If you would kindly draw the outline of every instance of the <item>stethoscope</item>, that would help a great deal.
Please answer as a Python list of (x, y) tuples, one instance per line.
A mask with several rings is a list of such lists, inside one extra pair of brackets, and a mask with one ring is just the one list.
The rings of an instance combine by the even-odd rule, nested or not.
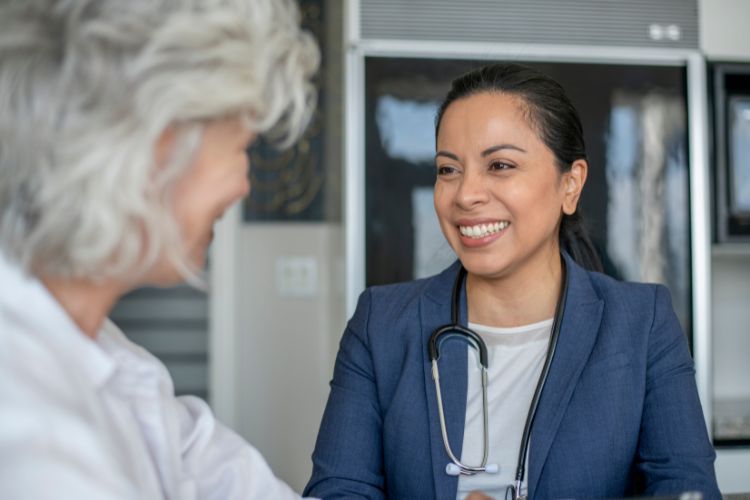
[[(443, 443), (451, 462), (446, 465), (446, 473), (453, 476), (486, 473), (495, 474), (499, 472), (498, 464), (487, 464), (488, 456), (488, 418), (487, 385), (488, 356), (486, 344), (476, 332), (459, 324), (460, 295), (467, 271), (461, 266), (454, 283), (452, 294), (451, 323), (438, 328), (432, 333), (428, 344), (429, 358), (431, 362)], [(449, 338), (460, 338), (476, 349), (479, 355), (481, 375), (483, 414), (483, 457), (480, 465), (472, 466), (464, 464), (455, 456), (449, 443), (443, 407), (438, 368), (439, 348), (442, 342)], [(515, 482), (509, 489), (513, 500), (520, 499), (521, 487), (525, 474), (525, 465), (531, 431), (539, 400), (546, 381), (555, 350), (563, 317), (567, 293), (566, 264), (562, 258), (562, 285), (555, 312), (550, 340), (545, 360), (540, 377), (534, 392), (525, 423), (519, 453)]]

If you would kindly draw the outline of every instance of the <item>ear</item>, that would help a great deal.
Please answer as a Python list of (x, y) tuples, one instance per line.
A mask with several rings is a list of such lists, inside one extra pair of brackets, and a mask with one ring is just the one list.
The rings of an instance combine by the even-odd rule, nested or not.
[(154, 160), (158, 170), (165, 166), (170, 159), (176, 138), (177, 133), (174, 126), (170, 126), (163, 130), (156, 140), (154, 148)]
[(562, 175), (563, 200), (562, 207), (563, 212), (567, 215), (571, 215), (576, 212), (581, 193), (587, 177), (588, 167), (587, 162), (580, 158), (573, 163), (570, 170)]

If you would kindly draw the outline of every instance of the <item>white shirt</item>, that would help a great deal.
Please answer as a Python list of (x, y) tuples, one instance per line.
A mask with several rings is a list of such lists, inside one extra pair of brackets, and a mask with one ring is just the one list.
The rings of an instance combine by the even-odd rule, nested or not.
[(195, 397), (174, 397), (172, 381), (165, 367), (153, 356), (131, 342), (108, 320), (95, 341), (84, 335), (38, 280), (27, 277), (0, 255), (0, 498), (5, 499), (252, 499), (259, 498), (290, 499), (300, 497), (274, 476), (259, 452), (215, 419), (206, 403)]
[[(532, 398), (545, 360), (553, 319), (515, 328), (499, 328), (469, 323), (469, 327), (481, 336), (488, 348), (488, 378), (489, 444), (488, 464), (496, 464), (500, 467), (499, 474), (482, 473), (472, 476), (460, 475), (458, 483), (457, 499), (463, 499), (470, 491), (479, 490), (496, 499), (504, 499), (508, 487), (514, 482), (523, 430)], [(461, 461), (467, 465), (477, 465), (481, 463), (483, 448), (483, 418), (481, 380), (478, 358), (474, 349), (469, 347), (467, 398), (464, 435)], [(527, 469), (521, 493), (526, 494), (528, 475)]]

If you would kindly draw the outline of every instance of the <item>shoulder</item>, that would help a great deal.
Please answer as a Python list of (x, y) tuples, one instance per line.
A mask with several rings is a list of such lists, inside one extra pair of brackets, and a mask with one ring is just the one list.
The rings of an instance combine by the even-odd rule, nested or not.
[(131, 341), (113, 321), (107, 318), (101, 328), (96, 342), (106, 351), (111, 354), (118, 356), (125, 356), (151, 363), (160, 363), (158, 359), (144, 348)]
[(672, 305), (669, 290), (662, 284), (620, 281), (601, 273), (577, 269), (575, 282), (569, 285), (575, 289), (574, 299), (568, 303), (567, 308), (577, 306), (587, 302), (600, 302), (602, 309), (602, 326), (606, 329), (622, 332), (627, 331), (630, 338), (638, 337), (637, 331), (645, 335), (666, 320), (678, 324)]
[(113, 323), (110, 319), (106, 319), (99, 333), (97, 340), (98, 345), (111, 356), (122, 369), (131, 372), (137, 372), (143, 374), (149, 373), (155, 375), (142, 380), (155, 380), (160, 392), (167, 397), (172, 398), (174, 391), (174, 384), (170, 374), (163, 362), (144, 348), (128, 339), (119, 327)]
[(456, 271), (458, 267), (457, 261), (440, 273), (429, 277), (415, 280), (384, 285), (378, 285), (369, 287), (360, 295), (355, 315), (364, 313), (364, 309), (371, 311), (376, 311), (379, 315), (387, 317), (399, 317), (404, 315), (413, 314), (417, 311), (419, 302), (426, 297), (440, 302), (445, 294), (449, 297)]
[(2, 409), (7, 410), (14, 405), (18, 405), (18, 409), (34, 408), (31, 413), (40, 413), (38, 406), (47, 404), (51, 401), (63, 406), (71, 400), (78, 400), (80, 396), (75, 388), (80, 377), (74, 366), (68, 366), (64, 358), (54, 344), (46, 342), (45, 332), (38, 332), (30, 329), (22, 322), (16, 321), (8, 311), (0, 308), (0, 377), (0, 398), (3, 402)]
[(41, 334), (7, 322), (5, 318), (0, 318), (0, 344), (3, 348), (0, 352), (0, 418), (4, 425), (0, 426), (0, 454), (17, 456), (19, 468), (22, 460), (28, 460), (40, 466), (70, 460), (71, 464), (90, 463), (110, 463), (99, 447), (106, 439), (99, 433), (97, 400), (98, 396), (87, 377), (87, 373), (76, 365), (75, 360), (62, 357), (54, 347), (40, 340)]
[(618, 304), (627, 309), (633, 309), (643, 312), (647, 309), (653, 310), (658, 304), (663, 305), (670, 302), (670, 295), (668, 289), (663, 285), (655, 283), (648, 283), (625, 281), (621, 281), (599, 272), (583, 270), (598, 298), (604, 301), (605, 305)]
[(392, 300), (397, 297), (401, 299), (406, 299), (419, 298), (426, 295), (436, 298), (440, 293), (435, 293), (445, 291), (445, 287), (448, 286), (449, 292), (461, 263), (457, 260), (439, 273), (428, 277), (408, 281), (382, 285), (377, 285), (369, 287), (362, 293), (372, 300)]
[(381, 305), (412, 302), (424, 295), (426, 289), (429, 288), (430, 283), (436, 279), (434, 277), (420, 279), (406, 282), (402, 282), (384, 285), (379, 285), (368, 287), (363, 294), (370, 301)]

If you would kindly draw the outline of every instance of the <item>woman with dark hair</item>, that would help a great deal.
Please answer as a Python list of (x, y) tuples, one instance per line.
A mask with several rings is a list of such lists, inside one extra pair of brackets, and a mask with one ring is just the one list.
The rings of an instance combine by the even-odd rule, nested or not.
[(618, 282), (599, 273), (600, 264), (576, 211), (588, 171), (580, 118), (559, 84), (529, 68), (513, 64), (486, 66), (456, 79), (437, 115), (435, 207), (442, 230), (459, 260), (438, 276), (403, 284), (369, 288), (362, 295), (342, 339), (314, 457), (314, 471), (305, 493), (320, 497), (463, 498), (472, 491), (482, 491), (496, 498), (595, 498), (702, 492), (706, 498), (720, 498), (713, 468), (715, 454), (707, 436), (687, 344), (664, 286)]

